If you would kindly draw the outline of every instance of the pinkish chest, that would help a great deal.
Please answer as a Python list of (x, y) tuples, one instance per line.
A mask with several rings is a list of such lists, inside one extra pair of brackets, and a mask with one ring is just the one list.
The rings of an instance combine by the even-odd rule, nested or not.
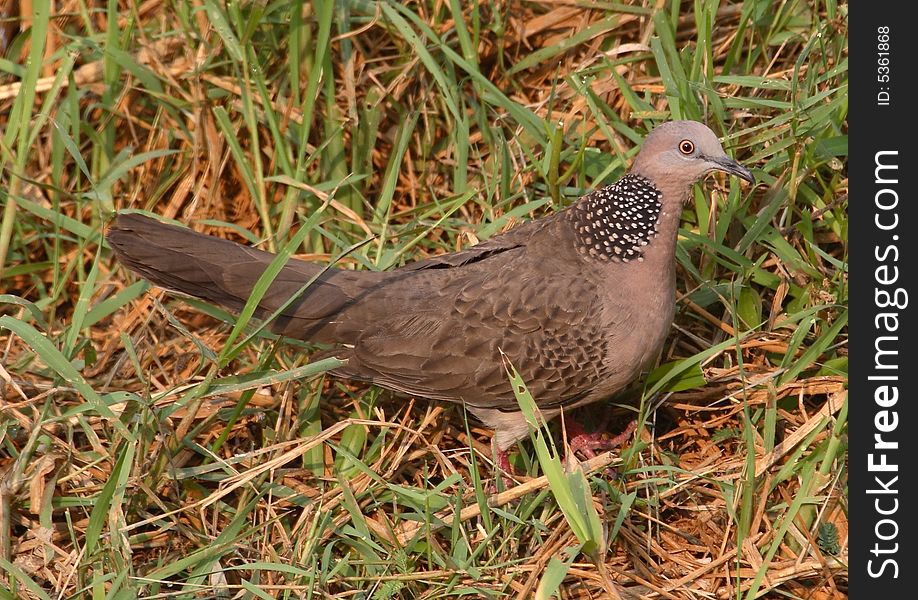
[(619, 282), (604, 300), (604, 310), (609, 324), (605, 363), (609, 379), (603, 387), (613, 392), (628, 384), (649, 367), (659, 354), (671, 328), (675, 307), (675, 287), (674, 270), (671, 264), (665, 265), (657, 272), (644, 271), (643, 276), (638, 278), (622, 277)]

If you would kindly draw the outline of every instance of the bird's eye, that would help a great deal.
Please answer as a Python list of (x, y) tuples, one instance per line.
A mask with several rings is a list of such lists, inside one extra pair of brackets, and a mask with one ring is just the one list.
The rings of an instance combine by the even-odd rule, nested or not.
[(682, 140), (679, 145), (679, 149), (681, 153), (685, 155), (689, 155), (693, 153), (695, 148), (694, 144), (689, 140)]

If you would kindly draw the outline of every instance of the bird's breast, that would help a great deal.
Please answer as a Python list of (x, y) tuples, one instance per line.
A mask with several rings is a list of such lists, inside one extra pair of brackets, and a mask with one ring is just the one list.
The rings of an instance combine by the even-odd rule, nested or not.
[(603, 313), (607, 326), (604, 364), (608, 375), (604, 386), (611, 392), (616, 391), (642, 374), (654, 361), (662, 348), (672, 324), (675, 307), (675, 281), (673, 268), (663, 268), (654, 274), (645, 271), (639, 276), (619, 273), (615, 281), (604, 282)]

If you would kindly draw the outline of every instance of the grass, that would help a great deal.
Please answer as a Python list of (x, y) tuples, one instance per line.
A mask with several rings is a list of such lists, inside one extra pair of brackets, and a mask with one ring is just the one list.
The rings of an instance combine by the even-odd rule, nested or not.
[[(598, 598), (823, 598), (847, 595), (847, 6), (832, 1), (619, 3), (362, 1), (52, 3), (33, 0), (31, 12), (0, 14), (0, 178), (0, 565), (4, 598), (230, 598)], [(493, 496), (495, 477), (486, 432), (459, 407), (406, 399), (322, 375), (331, 363), (310, 363), (306, 345), (281, 342), (214, 307), (170, 297), (136, 280), (115, 263), (101, 236), (114, 209), (144, 209), (238, 241), (352, 268), (379, 269), (468, 246), (522, 221), (550, 213), (624, 172), (645, 132), (669, 117), (705, 120), (763, 183), (754, 189), (720, 177), (697, 189), (685, 215), (677, 254), (680, 296), (675, 327), (638, 404), (639, 433), (617, 462), (621, 481), (603, 475), (607, 454), (583, 465), (587, 478), (547, 462), (544, 434), (512, 456), (521, 482)], [(619, 423), (635, 413), (609, 406)]]

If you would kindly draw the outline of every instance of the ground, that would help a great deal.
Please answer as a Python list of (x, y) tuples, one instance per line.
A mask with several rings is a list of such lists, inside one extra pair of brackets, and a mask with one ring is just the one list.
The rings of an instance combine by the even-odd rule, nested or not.
[[(165, 2), (53, 3), (0, 3), (0, 121), (3, 125), (0, 252), (0, 548), (5, 596), (431, 598), (633, 598), (846, 598), (847, 594), (847, 6), (832, 2), (495, 2)], [(307, 345), (280, 341), (211, 307), (154, 290), (117, 265), (101, 237), (115, 209), (144, 209), (230, 239), (276, 251), (293, 240), (298, 257), (374, 270), (465, 247), (522, 221), (549, 214), (623, 173), (644, 134), (670, 117), (703, 120), (761, 181), (755, 189), (719, 175), (696, 188), (679, 237), (676, 322), (656, 370), (631, 396), (594, 408), (587, 422), (611, 413), (610, 434), (637, 417), (639, 430), (620, 450), (583, 463), (544, 454), (561, 440), (557, 424), (510, 456), (518, 479), (500, 493), (486, 431), (456, 406), (391, 395), (369, 386), (323, 376)]]

